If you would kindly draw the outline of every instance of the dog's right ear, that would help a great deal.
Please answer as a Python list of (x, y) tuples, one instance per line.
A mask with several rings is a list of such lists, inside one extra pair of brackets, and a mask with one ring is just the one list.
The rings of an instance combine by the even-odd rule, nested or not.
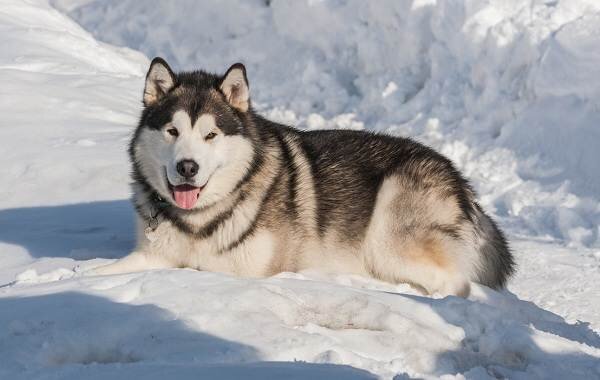
[(175, 86), (175, 75), (165, 60), (159, 57), (155, 57), (151, 63), (146, 78), (143, 99), (144, 106), (149, 106), (157, 102)]

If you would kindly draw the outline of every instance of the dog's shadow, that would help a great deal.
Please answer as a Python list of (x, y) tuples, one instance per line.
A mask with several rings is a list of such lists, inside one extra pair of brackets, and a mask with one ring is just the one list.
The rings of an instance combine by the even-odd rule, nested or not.
[(77, 260), (85, 260), (95, 258), (117, 258), (125, 256), (134, 246), (135, 241), (134, 230), (134, 210), (129, 200), (116, 200), (66, 205), (17, 208), (0, 210), (0, 242), (19, 245), (25, 248), (32, 257), (65, 257)]

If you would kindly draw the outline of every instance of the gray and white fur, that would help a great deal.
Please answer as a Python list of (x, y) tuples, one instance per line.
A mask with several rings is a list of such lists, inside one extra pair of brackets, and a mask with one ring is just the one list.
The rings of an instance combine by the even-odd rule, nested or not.
[(316, 270), (359, 274), (394, 283), (409, 283), (426, 293), (468, 296), (471, 280), (496, 289), (504, 287), (514, 268), (514, 262), (503, 233), (478, 204), (473, 190), (448, 159), (431, 149), (410, 139), (360, 131), (336, 130), (302, 131), (267, 120), (252, 110), (245, 67), (236, 63), (222, 76), (201, 71), (174, 73), (164, 60), (155, 57), (150, 66), (143, 95), (144, 108), (129, 150), (133, 169), (133, 198), (138, 218), (138, 243), (133, 253), (112, 264), (95, 269), (96, 273), (107, 274), (162, 268), (186, 267), (252, 277), (265, 277), (284, 271)]

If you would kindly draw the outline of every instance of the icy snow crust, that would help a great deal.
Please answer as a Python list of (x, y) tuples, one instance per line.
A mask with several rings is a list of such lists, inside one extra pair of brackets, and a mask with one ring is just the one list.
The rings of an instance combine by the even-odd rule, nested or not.
[[(600, 181), (596, 173), (600, 88), (600, 4), (592, 1), (548, 1), (280, 2), (203, 3), (201, 11), (191, 12), (186, 2), (163, 2), (60, 0), (54, 2), (3, 0), (0, 9), (0, 34), (4, 37), (0, 57), (0, 159), (0, 379), (329, 378), (352, 379), (389, 378), (429, 378), (600, 379), (600, 259), (598, 234)], [(115, 276), (83, 276), (79, 271), (123, 256), (134, 246), (126, 146), (141, 107), (140, 96), (149, 56), (164, 55), (177, 69), (202, 67), (218, 71), (239, 60), (246, 62), (256, 105), (267, 115), (308, 128), (355, 128), (415, 136), (447, 153), (475, 183), (483, 202), (509, 232), (520, 268), (507, 293), (476, 286), (469, 299), (424, 297), (405, 285), (392, 285), (354, 276), (286, 273), (267, 279), (243, 279), (192, 270), (167, 270)], [(96, 36), (92, 36), (66, 15), (66, 12)], [(96, 39), (124, 46), (119, 48)]]

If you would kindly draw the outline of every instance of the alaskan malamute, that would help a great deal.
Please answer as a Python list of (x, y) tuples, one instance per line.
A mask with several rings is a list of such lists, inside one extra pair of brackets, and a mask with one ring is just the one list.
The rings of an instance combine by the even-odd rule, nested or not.
[(514, 263), (503, 234), (476, 202), (473, 190), (448, 159), (429, 148), (409, 139), (359, 131), (337, 130), (302, 131), (267, 120), (256, 113), (251, 106), (246, 70), (242, 64), (234, 64), (222, 76), (201, 71), (174, 73), (162, 58), (154, 58), (147, 74), (143, 97), (144, 109), (129, 148), (133, 170), (133, 199), (138, 215), (138, 244), (134, 252), (115, 263), (96, 269), (96, 273), (105, 274), (138, 271), (147, 269), (184, 267), (255, 277), (269, 276), (283, 271), (317, 270), (360, 274), (395, 283), (409, 283), (428, 293), (468, 296), (470, 280), (495, 288), (502, 288), (513, 271)]

